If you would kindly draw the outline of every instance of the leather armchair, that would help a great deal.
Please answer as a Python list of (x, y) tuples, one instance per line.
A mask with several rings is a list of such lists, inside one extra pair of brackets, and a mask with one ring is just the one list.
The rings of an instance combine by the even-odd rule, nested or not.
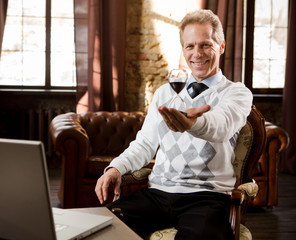
[(62, 208), (88, 207), (97, 206), (101, 206), (94, 191), (94, 188), (98, 177), (102, 175), (104, 170), (112, 159), (117, 156), (127, 148), (129, 144), (135, 137), (142, 125), (146, 114), (139, 112), (97, 112), (95, 113), (86, 113), (82, 114), (68, 113), (59, 115), (52, 120), (49, 131), (52, 138), (53, 144), (57, 152), (61, 155), (62, 161), (62, 174), (60, 187), (58, 195), (60, 202)]

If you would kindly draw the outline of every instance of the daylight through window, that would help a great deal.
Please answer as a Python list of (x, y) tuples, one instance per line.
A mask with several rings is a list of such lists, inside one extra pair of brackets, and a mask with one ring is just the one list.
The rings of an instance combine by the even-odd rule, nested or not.
[(259, 1), (257, 0), (255, 6), (255, 20), (254, 43), (253, 81), (253, 88), (283, 88), (284, 84), (285, 76), (286, 51), (287, 45), (287, 25), (288, 1), (276, 0), (271, 0), (266, 3), (266, 1)]
[[(258, 88), (259, 92), (261, 88), (264, 92), (274, 89), (281, 89), (284, 87), (285, 77), (286, 54), (287, 44), (288, 18), (288, 1), (276, 0), (255, 0), (254, 9), (254, 31), (250, 33), (253, 34), (253, 63), (252, 79), (250, 80), (246, 79), (249, 86), (255, 93)], [(245, 71), (249, 71), (249, 69), (245, 69)]]
[[(8, 0), (8, 6), (7, 15), (4, 33), (0, 66), (0, 85), (5, 86), (39, 87), (43, 88), (60, 87), (72, 87), (76, 85), (74, 32), (73, 0), (51, 0), (51, 4), (47, 4), (45, 0)], [(50, 31), (46, 31), (46, 21), (51, 21), (51, 27)], [(46, 11), (47, 6), (51, 7), (51, 11)], [(46, 49), (51, 49), (50, 53), (46, 52)], [(45, 16), (50, 12), (52, 16)], [(50, 58), (50, 63), (45, 61)], [(50, 54), (50, 57), (46, 57), (46, 54)], [(50, 47), (46, 46), (47, 41)], [(50, 42), (45, 40), (50, 38)], [(51, 79), (46, 79), (49, 75)]]

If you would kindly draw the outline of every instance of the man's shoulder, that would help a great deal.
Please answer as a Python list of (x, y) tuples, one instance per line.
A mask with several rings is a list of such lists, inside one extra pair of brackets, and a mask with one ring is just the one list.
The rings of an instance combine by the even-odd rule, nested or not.
[(228, 79), (224, 76), (223, 77), (223, 78), (218, 86), (218, 88), (224, 89), (231, 88), (241, 88), (248, 89), (245, 85), (244, 83), (240, 82), (234, 82)]

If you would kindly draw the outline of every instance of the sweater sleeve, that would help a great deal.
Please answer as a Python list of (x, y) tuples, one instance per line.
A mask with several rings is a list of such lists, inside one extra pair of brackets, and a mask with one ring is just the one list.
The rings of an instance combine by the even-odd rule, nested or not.
[(116, 158), (112, 160), (110, 164), (107, 168), (114, 167), (119, 171), (122, 175), (139, 169), (148, 164), (155, 155), (158, 147), (158, 138), (157, 129), (158, 123), (157, 119), (159, 116), (157, 102), (159, 91), (156, 91), (153, 98), (152, 102), (149, 107), (148, 112), (141, 129), (137, 134), (136, 139), (130, 143), (129, 147), (121, 154)]
[(251, 91), (247, 88), (241, 83), (233, 83), (226, 91), (219, 94), (219, 100), (218, 104), (212, 107), (211, 111), (204, 114), (199, 118), (197, 120), (195, 124), (188, 132), (194, 136), (211, 142), (222, 142), (227, 141), (232, 138), (234, 134), (240, 130), (245, 124), (248, 116), (250, 112), (253, 98)]

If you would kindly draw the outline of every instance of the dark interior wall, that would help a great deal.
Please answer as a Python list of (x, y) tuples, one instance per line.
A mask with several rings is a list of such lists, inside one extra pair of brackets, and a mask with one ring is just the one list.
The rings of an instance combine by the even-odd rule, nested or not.
[(257, 109), (261, 110), (260, 111), (263, 115), (266, 121), (271, 122), (281, 127), (282, 127), (282, 97), (278, 95), (276, 96), (263, 96), (257, 97), (259, 96), (254, 96), (253, 102)]
[(57, 109), (71, 109), (75, 110), (76, 96), (74, 91), (51, 91), (29, 90), (7, 90), (3, 89), (5, 90), (0, 90), (0, 96), (1, 110), (4, 109), (48, 109), (52, 108)]
[[(76, 97), (74, 92), (53, 92), (23, 91), (19, 92), (15, 91), (4, 91), (0, 90), (0, 137), (13, 138), (25, 138), (29, 139), (31, 138), (38, 139), (38, 130), (35, 131), (34, 136), (30, 136), (29, 116), (30, 112), (37, 115), (43, 113), (46, 120), (48, 121), (48, 111), (52, 111), (54, 115), (66, 112), (75, 112)], [(253, 103), (261, 111), (267, 121), (273, 122), (273, 123), (281, 127), (281, 122), (282, 100), (280, 96), (274, 97), (261, 96), (257, 98), (255, 95)], [(38, 121), (37, 116), (33, 123), (37, 129)], [(21, 121), (28, 121), (26, 123)], [(46, 122), (45, 127), (48, 126)]]
[(75, 112), (76, 98), (75, 92), (39, 91), (29, 90), (18, 91), (12, 90), (10, 91), (0, 90), (0, 138), (20, 139), (39, 140), (44, 142), (48, 163), (50, 165), (54, 167), (53, 165), (59, 165), (59, 163), (55, 164), (53, 161), (54, 154), (48, 131), (50, 122), (56, 115), (67, 112)]

